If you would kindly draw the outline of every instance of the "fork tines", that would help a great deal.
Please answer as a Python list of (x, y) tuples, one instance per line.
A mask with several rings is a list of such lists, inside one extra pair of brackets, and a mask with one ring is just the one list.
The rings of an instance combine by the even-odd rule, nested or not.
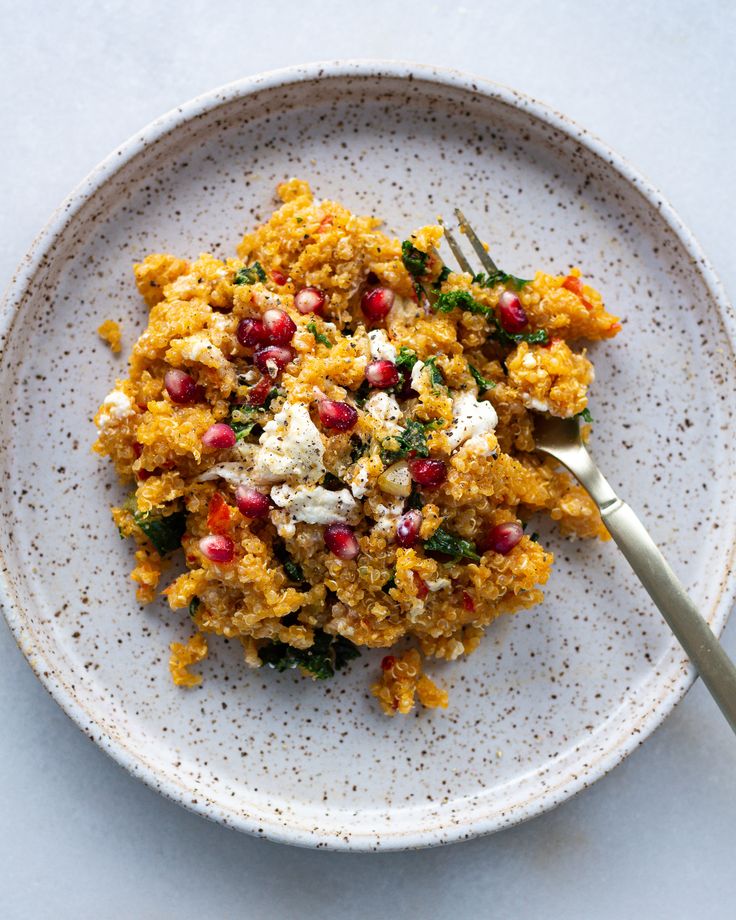
[[(455, 213), (459, 225), (459, 229), (467, 238), (482, 264), (488, 273), (498, 272), (498, 268), (486, 250), (478, 236), (472, 228), (461, 211), (456, 208)], [(440, 217), (439, 222), (443, 229), (449, 247), (462, 271), (474, 275), (474, 270), (466, 258), (455, 236), (447, 227)]]

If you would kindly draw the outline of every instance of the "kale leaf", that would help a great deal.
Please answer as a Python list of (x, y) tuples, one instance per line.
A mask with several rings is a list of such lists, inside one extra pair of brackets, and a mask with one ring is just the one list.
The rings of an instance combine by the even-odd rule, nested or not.
[(263, 663), (281, 672), (298, 667), (307, 672), (317, 679), (328, 679), (334, 677), (336, 671), (340, 670), (350, 661), (360, 656), (360, 652), (355, 645), (342, 637), (334, 637), (327, 634), (322, 630), (315, 629), (313, 645), (307, 649), (298, 649), (279, 641), (270, 641), (259, 649), (259, 655)]
[(495, 272), (489, 273), (479, 273), (473, 276), (472, 282), (482, 287), (489, 288), (494, 286), (500, 283), (505, 285), (511, 283), (518, 291), (527, 284), (531, 283), (531, 279), (524, 279), (505, 272), (501, 270), (496, 270)]
[(313, 336), (317, 342), (324, 345), (328, 348), (332, 348), (333, 344), (326, 335), (318, 331), (315, 321), (310, 321), (307, 326), (307, 329)]
[(424, 547), (426, 551), (442, 553), (457, 558), (466, 558), (476, 562), (481, 559), (473, 542), (455, 536), (451, 534), (442, 527), (439, 527), (429, 539), (424, 542)]
[(153, 545), (159, 555), (164, 556), (174, 551), (180, 547), (182, 537), (186, 528), (186, 511), (180, 510), (166, 516), (135, 512), (133, 516), (136, 524)]
[(425, 274), (428, 258), (428, 254), (415, 247), (409, 240), (402, 241), (402, 261), (407, 270), (415, 279), (419, 278)]
[(442, 372), (436, 365), (437, 357), (433, 357), (427, 359), (424, 363), (424, 367), (426, 368), (432, 387), (436, 389), (437, 387), (446, 385)]
[(399, 434), (385, 439), (386, 446), (381, 451), (381, 456), (384, 463), (389, 464), (406, 457), (428, 457), (429, 455), (426, 433), (441, 424), (437, 419), (425, 423), (415, 419), (408, 419), (405, 426)]
[(267, 279), (266, 272), (257, 260), (250, 266), (239, 269), (236, 274), (234, 280), (234, 285), (243, 285), (241, 284), (252, 285), (259, 281), (264, 283)]
[(504, 346), (512, 347), (522, 341), (532, 344), (547, 344), (548, 336), (545, 330), (541, 329), (528, 333), (513, 334), (506, 332), (500, 324), (492, 308), (486, 306), (476, 301), (468, 291), (456, 290), (440, 294), (434, 304), (434, 309), (439, 312), (447, 313), (455, 309), (462, 309), (473, 314), (485, 316), (491, 325), (490, 337), (494, 339)]
[(419, 360), (417, 354), (407, 346), (401, 345), (395, 363), (398, 368), (403, 372), (410, 373), (416, 363)]
[(195, 596), (189, 603), (188, 610), (190, 617), (194, 618), (197, 611), (201, 604), (200, 598)]
[(436, 280), (435, 285), (440, 286), (452, 274), (452, 270), (447, 266), (443, 265), (439, 275)]
[(287, 558), (283, 563), (283, 567), (288, 577), (292, 580), (299, 583), (304, 583), (306, 580), (302, 569), (300, 565), (290, 558)]
[(488, 390), (496, 387), (495, 382), (484, 377), (476, 367), (469, 363), (468, 366), (469, 370), (479, 389), (479, 394), (481, 395)]
[(593, 423), (594, 421), (589, 409), (587, 407), (573, 417), (583, 420), (582, 421), (588, 423)]

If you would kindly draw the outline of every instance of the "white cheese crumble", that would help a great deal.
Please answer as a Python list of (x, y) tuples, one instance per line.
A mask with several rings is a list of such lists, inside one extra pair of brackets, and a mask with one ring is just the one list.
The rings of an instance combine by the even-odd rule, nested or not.
[(447, 436), (451, 449), (454, 450), (469, 439), (488, 434), (494, 431), (498, 421), (497, 415), (491, 403), (487, 401), (478, 401), (476, 395), (470, 391), (465, 391), (456, 396), (453, 401), (453, 410), (454, 420), (447, 432)]
[(421, 360), (417, 360), (415, 364), (413, 365), (410, 377), (411, 387), (418, 392), (420, 388), (420, 377), (425, 365)]
[(256, 480), (263, 482), (280, 482), (292, 477), (303, 481), (314, 482), (322, 478), (324, 471), (324, 447), (320, 433), (312, 421), (307, 406), (303, 404), (285, 402), (282, 408), (272, 420), (267, 423), (259, 440), (261, 446), (256, 455), (253, 475)]
[(305, 523), (326, 525), (338, 522), (347, 522), (357, 509), (357, 504), (348, 490), (330, 491), (320, 486), (298, 486), (294, 488), (287, 484), (281, 484), (271, 489), (271, 498), (277, 506), (289, 512), (293, 520)]
[(529, 409), (539, 412), (548, 412), (551, 410), (548, 402), (531, 397), (522, 394), (522, 398), (526, 407)]
[(374, 508), (374, 513), (376, 517), (376, 523), (374, 527), (374, 532), (384, 532), (386, 533), (395, 532), (397, 522), (404, 512), (405, 499), (400, 497), (388, 504), (377, 503)]
[(436, 592), (451, 587), (451, 581), (446, 578), (438, 578), (434, 580), (425, 580), (425, 584), (430, 592)]
[(103, 411), (99, 418), (99, 423), (100, 427), (105, 427), (115, 420), (119, 420), (134, 414), (134, 409), (131, 399), (123, 392), (117, 389), (113, 389), (105, 398), (102, 403)]
[(210, 366), (216, 365), (225, 360), (223, 355), (219, 348), (214, 345), (204, 333), (197, 333), (181, 339), (179, 352), (182, 358), (189, 361), (204, 363)]
[(527, 352), (527, 353), (522, 360), (522, 365), (527, 368), (531, 369), (536, 367), (536, 362), (534, 354), (531, 352)]
[(218, 478), (231, 483), (235, 486), (241, 485), (250, 485), (252, 481), (251, 474), (251, 467), (246, 463), (235, 461), (217, 463), (197, 476), (195, 481), (201, 482), (213, 480)]
[(363, 498), (367, 492), (369, 480), (369, 471), (368, 466), (363, 463), (359, 460), (348, 484), (349, 484), (352, 494), (357, 498)]
[(401, 430), (400, 420), (402, 415), (401, 407), (393, 396), (384, 392), (376, 392), (365, 403), (364, 410), (370, 417), (380, 425), (383, 432), (387, 435), (398, 434)]
[(397, 356), (397, 352), (395, 346), (390, 342), (386, 333), (383, 329), (375, 329), (368, 332), (368, 336), (370, 343), (370, 351), (372, 360), (387, 360), (395, 363)]

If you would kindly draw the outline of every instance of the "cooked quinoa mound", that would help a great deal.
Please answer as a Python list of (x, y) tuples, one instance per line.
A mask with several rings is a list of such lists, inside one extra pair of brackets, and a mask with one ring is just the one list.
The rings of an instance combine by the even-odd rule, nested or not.
[(402, 242), (380, 233), (378, 219), (353, 215), (337, 202), (315, 200), (307, 183), (292, 178), (277, 189), (282, 203), (267, 223), (243, 238), (235, 258), (223, 261), (205, 253), (192, 262), (164, 254), (151, 255), (134, 267), (137, 285), (150, 310), (149, 324), (132, 349), (128, 378), (119, 381), (98, 410), (96, 452), (109, 457), (133, 493), (111, 513), (120, 533), (135, 540), (137, 597), (143, 604), (155, 600), (166, 558), (182, 546), (188, 570), (163, 589), (172, 608), (188, 610), (186, 636), (171, 646), (170, 675), (179, 686), (195, 686), (202, 678), (191, 668), (207, 656), (210, 634), (241, 641), (248, 666), (299, 669), (307, 676), (329, 678), (360, 654), (360, 646), (388, 650), (372, 691), (386, 714), (408, 713), (415, 704), (446, 707), (448, 697), (422, 670), (423, 658), (454, 659), (475, 649), (494, 618), (538, 604), (554, 558), (525, 524), (534, 513), (547, 512), (565, 536), (607, 537), (588, 494), (551, 461), (534, 452), (533, 413), (570, 417), (585, 412), (594, 367), (574, 342), (613, 337), (621, 327), (575, 269), (563, 277), (539, 273), (529, 281), (500, 272), (472, 277), (444, 266), (438, 253), (443, 229), (425, 226)]

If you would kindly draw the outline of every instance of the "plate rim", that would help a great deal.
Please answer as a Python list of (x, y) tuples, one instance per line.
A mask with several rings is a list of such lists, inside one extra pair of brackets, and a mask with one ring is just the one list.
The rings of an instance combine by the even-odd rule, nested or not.
[[(57, 240), (92, 196), (146, 148), (194, 119), (231, 102), (266, 91), (312, 81), (354, 78), (410, 80), (482, 95), (519, 110), (564, 134), (604, 161), (658, 213), (692, 260), (692, 264), (717, 307), (732, 349), (736, 340), (736, 317), (723, 286), (697, 240), (659, 190), (609, 145), (568, 117), (536, 99), (507, 86), (462, 71), (399, 60), (357, 59), (312, 62), (260, 73), (209, 90), (159, 116), (115, 149), (85, 176), (54, 211), (21, 260), (4, 293), (0, 305), (0, 361), (29, 284), (51, 252)], [(683, 653), (673, 668), (674, 676), (651, 706), (633, 719), (627, 735), (565, 781), (548, 787), (509, 809), (467, 822), (367, 833), (338, 835), (329, 830), (281, 823), (272, 816), (229, 812), (198, 789), (194, 803), (190, 792), (126, 747), (125, 743), (99, 727), (35, 646), (33, 628), (24, 621), (21, 605), (14, 602), (9, 570), (0, 549), (0, 597), (6, 621), (18, 645), (42, 685), (79, 728), (124, 769), (167, 798), (207, 818), (242, 831), (279, 842), (335, 850), (399, 850), (433, 846), (488, 834), (548, 811), (601, 778), (639, 746), (661, 724), (694, 683), (696, 672)], [(736, 579), (726, 577), (712, 606), (714, 631), (719, 635), (728, 620), (736, 592)]]

